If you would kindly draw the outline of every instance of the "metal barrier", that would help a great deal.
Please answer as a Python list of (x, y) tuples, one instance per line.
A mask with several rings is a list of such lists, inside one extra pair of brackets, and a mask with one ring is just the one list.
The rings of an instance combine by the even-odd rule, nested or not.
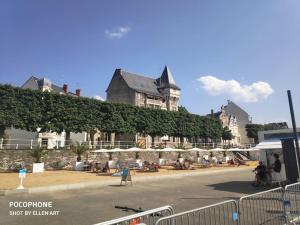
[(139, 213), (120, 218), (100, 223), (93, 225), (132, 225), (139, 224), (154, 225), (157, 220), (161, 218), (167, 216), (172, 215), (174, 214), (174, 210), (172, 206), (169, 205), (158, 208)]
[(284, 189), (280, 187), (277, 188), (242, 197), (239, 201), (239, 205), (240, 225), (257, 225), (264, 224), (281, 225), (285, 224), (285, 213), (283, 201), (284, 193)]
[(294, 183), (296, 184), (286, 185), (285, 187), (284, 202), (287, 224), (289, 223), (293, 224), (300, 221), (300, 183)]
[(133, 225), (137, 224), (156, 225), (238, 225), (278, 225), (299, 224), (300, 220), (300, 182), (285, 186), (285, 190), (281, 187), (241, 197), (239, 201), (230, 200), (208, 206), (195, 209), (175, 214), (172, 206), (166, 206), (121, 218), (101, 223), (94, 225)]
[(154, 225), (238, 225), (238, 207), (237, 202), (233, 200), (228, 200), (230, 201), (226, 201), (208, 206), (188, 211), (161, 218)]

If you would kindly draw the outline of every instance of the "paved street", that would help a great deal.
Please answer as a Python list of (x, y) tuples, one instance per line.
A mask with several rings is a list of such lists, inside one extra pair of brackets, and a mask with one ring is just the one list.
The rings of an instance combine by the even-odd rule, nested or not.
[[(136, 209), (140, 207), (145, 210), (169, 204), (174, 204), (176, 213), (177, 212), (207, 205), (229, 199), (236, 199), (243, 195), (259, 191), (252, 187), (253, 174), (250, 170), (236, 171), (225, 171), (217, 174), (178, 178), (173, 178), (166, 180), (135, 182), (133, 186), (122, 186), (114, 185), (96, 189), (69, 191), (46, 194), (32, 194), (4, 196), (0, 197), (0, 225), (42, 225), (56, 225), (60, 224), (65, 225), (90, 225), (107, 220), (131, 214), (134, 211), (123, 211), (114, 207), (117, 206), (124, 206)], [(41, 216), (37, 215), (33, 216), (11, 216), (9, 211), (14, 210), (27, 210), (23, 208), (9, 208), (9, 201), (53, 201), (53, 206), (50, 211), (60, 211), (59, 216), (55, 215)], [(39, 208), (33, 210), (43, 210)]]

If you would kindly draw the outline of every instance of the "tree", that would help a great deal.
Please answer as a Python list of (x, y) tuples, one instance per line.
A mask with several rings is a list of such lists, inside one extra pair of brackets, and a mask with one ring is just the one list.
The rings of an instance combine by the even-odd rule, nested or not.
[(208, 121), (209, 125), (209, 135), (210, 135), (209, 137), (215, 142), (221, 141), (220, 140), (221, 136), (222, 138), (222, 133), (223, 129), (222, 125), (219, 119), (210, 118)]
[(230, 129), (229, 131), (229, 129), (226, 125), (223, 129), (222, 136), (222, 140), (226, 142), (228, 140), (232, 140), (233, 139), (233, 135), (232, 134)]
[(39, 146), (31, 150), (30, 155), (32, 157), (35, 159), (35, 163), (41, 163), (41, 158), (48, 153), (47, 152), (47, 151), (41, 147), (40, 148)]
[(80, 162), (81, 160), (81, 155), (85, 153), (83, 152), (86, 152), (88, 148), (86, 147), (88, 146), (82, 143), (77, 142), (76, 145), (72, 145), (71, 148), (72, 151), (76, 154), (77, 154), (77, 162)]
[(172, 131), (172, 136), (181, 138), (180, 139), (180, 142), (183, 143), (183, 138), (185, 137), (189, 138), (194, 136), (195, 132), (194, 127), (195, 129), (195, 116), (189, 113), (181, 112), (169, 112), (172, 114), (175, 126), (173, 130)]
[(260, 124), (247, 124), (245, 128), (246, 128), (248, 138), (253, 138), (255, 143), (258, 144), (258, 132), (261, 131), (275, 130), (280, 129), (287, 129), (288, 127), (287, 123), (285, 122), (281, 122), (279, 123)]
[(7, 85), (0, 85), (0, 138), (4, 136), (4, 129), (13, 127), (19, 129), (23, 129), (35, 132), (41, 123), (41, 118), (43, 113), (40, 106), (42, 98), (40, 91), (25, 90)]
[(7, 85), (0, 85), (0, 139), (4, 134), (4, 130), (12, 127), (29, 131), (36, 132), (39, 127), (39, 132), (55, 132), (60, 133), (64, 131), (68, 134), (71, 132), (88, 132), (93, 145), (94, 140), (94, 136), (97, 131), (120, 134), (128, 133), (133, 134), (138, 133), (151, 136), (153, 146), (155, 137), (167, 135), (175, 137), (180, 137), (181, 143), (185, 137), (190, 138), (203, 138), (207, 140), (219, 141), (222, 134), (222, 128), (220, 120), (188, 113), (184, 107), (180, 107), (178, 112), (169, 112), (164, 110), (139, 107), (123, 104), (115, 104), (82, 97), (77, 97), (33, 90), (17, 88)]
[(265, 131), (270, 130), (286, 129), (288, 129), (288, 126), (286, 122), (280, 122), (276, 123), (272, 123), (264, 124), (264, 129)]
[(185, 109), (187, 108), (183, 106), (179, 106), (178, 109), (179, 112), (188, 113), (189, 113), (187, 109)]
[(263, 131), (264, 129), (263, 125), (261, 124), (247, 124), (245, 128), (246, 128), (246, 130), (248, 138), (253, 138), (255, 143), (257, 144), (258, 142), (258, 133), (259, 131)]
[(172, 120), (170, 113), (164, 110), (152, 109), (141, 107), (137, 109), (137, 113), (135, 122), (136, 126), (136, 131), (142, 134), (146, 135), (150, 135), (152, 140), (152, 147), (156, 146), (155, 145), (155, 137), (158, 136), (170, 135), (175, 125)]

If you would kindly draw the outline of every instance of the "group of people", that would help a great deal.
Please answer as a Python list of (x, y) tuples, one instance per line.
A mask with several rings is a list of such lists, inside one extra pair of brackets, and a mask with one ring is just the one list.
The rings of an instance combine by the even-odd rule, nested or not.
[(147, 170), (151, 172), (158, 172), (159, 170), (159, 165), (152, 162), (153, 163), (147, 162), (149, 161), (144, 161), (143, 164), (143, 170)]
[(278, 154), (274, 154), (275, 161), (268, 169), (266, 165), (264, 165), (262, 161), (260, 161), (258, 166), (252, 171), (255, 172), (256, 172), (254, 186), (258, 187), (259, 186), (264, 186), (268, 184), (269, 183), (275, 182), (281, 185), (281, 180), (282, 182), (280, 171), (281, 173), (281, 162)]
[(187, 159), (183, 159), (185, 160), (181, 163), (179, 160), (178, 158), (174, 165), (175, 169), (180, 170), (185, 169), (189, 169), (191, 164), (191, 161)]
[(100, 163), (96, 162), (97, 163), (92, 162), (90, 166), (90, 170), (93, 172), (100, 172), (105, 173), (110, 172), (109, 164), (108, 160), (105, 164)]

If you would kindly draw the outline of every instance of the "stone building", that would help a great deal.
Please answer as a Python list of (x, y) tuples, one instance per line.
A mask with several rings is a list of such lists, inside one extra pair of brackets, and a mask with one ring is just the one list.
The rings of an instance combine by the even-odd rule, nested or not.
[[(175, 82), (172, 74), (166, 65), (160, 77), (156, 79), (128, 72), (121, 69), (116, 69), (108, 87), (106, 91), (107, 93), (107, 101), (114, 103), (125, 103), (136, 106), (140, 106), (171, 111), (178, 111), (178, 104), (180, 97), (180, 89)], [(148, 146), (151, 142), (150, 137), (137, 135), (133, 138), (125, 135), (117, 137), (116, 136), (116, 140), (125, 141), (129, 140), (133, 140), (144, 143)], [(157, 137), (155, 142), (178, 142), (177, 138), (165, 137)]]
[(45, 78), (39, 78), (32, 76), (21, 86), (21, 88), (26, 89), (36, 90), (47, 91), (52, 92), (58, 94), (65, 94), (73, 96), (78, 96), (79, 98), (80, 94), (81, 96), (80, 89), (76, 89), (76, 93), (69, 92), (68, 89), (68, 85), (64, 84), (63, 87), (61, 87), (52, 83), (49, 79)]
[(153, 108), (162, 109), (170, 111), (178, 111), (178, 103), (180, 96), (180, 88), (176, 85), (173, 77), (168, 67), (166, 66), (163, 71), (162, 75), (156, 79), (143, 76), (132, 73), (127, 72), (121, 69), (116, 69), (109, 85), (106, 91), (107, 93), (107, 101), (115, 103), (125, 103), (130, 104), (136, 106), (141, 106)]
[(220, 110), (214, 114), (213, 110), (212, 110), (210, 115), (221, 120), (223, 127), (228, 127), (231, 131), (234, 137), (231, 141), (232, 144), (237, 145), (242, 145), (249, 144), (253, 142), (253, 140), (248, 138), (245, 126), (250, 123), (251, 123), (251, 119), (248, 113), (232, 101), (228, 100), (228, 104), (226, 106), (222, 106)]

